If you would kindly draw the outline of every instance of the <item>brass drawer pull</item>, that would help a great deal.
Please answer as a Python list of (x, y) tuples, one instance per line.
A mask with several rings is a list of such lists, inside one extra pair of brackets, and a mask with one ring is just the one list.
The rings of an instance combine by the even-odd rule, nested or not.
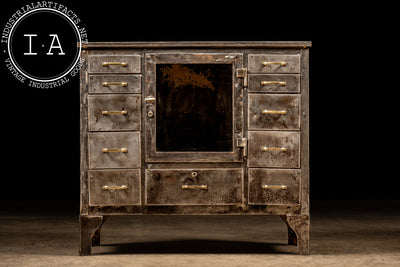
[(279, 114), (284, 115), (288, 112), (285, 110), (270, 110), (264, 109), (263, 111), (262, 109), (262, 114)]
[(104, 67), (108, 67), (110, 65), (119, 65), (125, 67), (129, 64), (126, 62), (102, 62), (102, 66)]
[(103, 148), (102, 151), (103, 153), (114, 152), (121, 152), (125, 153), (129, 150), (126, 148)]
[(129, 84), (126, 82), (102, 82), (102, 86), (106, 87), (112, 85), (119, 85), (123, 87), (125, 87)]
[(287, 188), (287, 186), (285, 185), (262, 185), (262, 189), (277, 189), (286, 190)]
[(278, 81), (261, 81), (261, 85), (265, 86), (266, 85), (272, 85), (276, 84), (284, 86), (286, 86), (286, 82)]
[(123, 115), (127, 115), (129, 113), (125, 110), (119, 111), (111, 111), (103, 110), (102, 113), (102, 115), (115, 115), (119, 114)]
[(129, 187), (127, 185), (115, 186), (109, 186), (105, 185), (101, 188), (104, 190), (125, 190)]
[(280, 151), (284, 152), (288, 150), (284, 147), (269, 147), (263, 146), (261, 150), (264, 152), (269, 151)]
[(266, 61), (262, 62), (263, 67), (264, 66), (273, 65), (277, 65), (286, 66), (287, 64), (288, 63), (283, 61), (281, 62), (269, 62)]
[(150, 102), (151, 103), (155, 102), (156, 98), (154, 96), (150, 95), (146, 97), (145, 100), (146, 102)]
[(182, 185), (182, 189), (198, 189), (207, 190), (208, 186), (206, 185)]

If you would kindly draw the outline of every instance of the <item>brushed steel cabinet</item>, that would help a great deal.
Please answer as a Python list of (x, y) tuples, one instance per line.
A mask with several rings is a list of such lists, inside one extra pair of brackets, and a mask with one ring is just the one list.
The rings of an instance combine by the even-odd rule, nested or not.
[(279, 215), (288, 228), (288, 244), (297, 246), (298, 254), (310, 254), (309, 227), (310, 223), (309, 200), (309, 50), (312, 42), (298, 41), (261, 41), (223, 42), (95, 42), (83, 44), (81, 53), (80, 100), (80, 255), (90, 255), (94, 246), (101, 245), (100, 238), (102, 225), (109, 216), (124, 215), (178, 214), (185, 215)]

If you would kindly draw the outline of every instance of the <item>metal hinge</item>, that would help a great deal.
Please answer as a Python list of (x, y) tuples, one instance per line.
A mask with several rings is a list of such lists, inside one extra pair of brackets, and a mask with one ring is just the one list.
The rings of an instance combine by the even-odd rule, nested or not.
[(245, 87), (249, 86), (248, 85), (247, 68), (240, 68), (236, 69), (236, 74), (238, 78), (242, 78), (244, 79), (243, 82), (243, 86)]
[(237, 138), (237, 147), (242, 147), (243, 149), (243, 157), (247, 157), (247, 138)]

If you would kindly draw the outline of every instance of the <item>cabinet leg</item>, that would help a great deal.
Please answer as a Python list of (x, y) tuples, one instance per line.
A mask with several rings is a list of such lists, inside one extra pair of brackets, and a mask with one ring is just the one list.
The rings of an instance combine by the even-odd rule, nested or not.
[[(100, 242), (100, 228), (103, 222), (103, 216), (80, 215), (80, 249), (79, 254), (82, 256), (86, 255), (90, 255), (91, 253), (92, 244), (96, 243), (98, 238), (98, 242)], [(98, 237), (96, 237), (96, 232), (98, 232)]]
[(100, 246), (100, 239), (101, 233), (101, 229), (105, 221), (106, 221), (109, 216), (102, 216), (102, 221), (100, 225), (95, 231), (92, 238), (92, 246)]
[(287, 224), (288, 230), (288, 245), (297, 245), (298, 249), (298, 254), (308, 255), (310, 254), (309, 241), (309, 235), (310, 215), (281, 215), (282, 220)]

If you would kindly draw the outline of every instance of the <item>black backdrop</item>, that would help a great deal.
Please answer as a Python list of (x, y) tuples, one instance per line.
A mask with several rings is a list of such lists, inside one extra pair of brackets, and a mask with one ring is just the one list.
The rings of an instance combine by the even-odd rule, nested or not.
[[(400, 199), (400, 194), (397, 188), (399, 177), (396, 171), (398, 139), (397, 96), (392, 94), (399, 91), (396, 74), (398, 67), (391, 64), (395, 59), (395, 41), (397, 37), (390, 21), (376, 15), (390, 10), (390, 7), (377, 7), (358, 9), (337, 3), (333, 6), (328, 4), (309, 5), (299, 2), (293, 3), (260, 1), (198, 2), (180, 1), (174, 4), (168, 1), (59, 1), (77, 14), (86, 28), (89, 41), (113, 41), (262, 40), (302, 40), (313, 41), (310, 53), (310, 77), (311, 199)], [(64, 86), (51, 89), (37, 89), (20, 84), (5, 67), (5, 54), (1, 51), (0, 75), (1, 79), (1, 101), (0, 112), (2, 136), (0, 149), (2, 166), (0, 194), (3, 203), (19, 200), (32, 202), (37, 200), (79, 202), (79, 78), (72, 79)], [(9, 18), (20, 7), (35, 1), (4, 1), (0, 10), (0, 25), (2, 29)]]

